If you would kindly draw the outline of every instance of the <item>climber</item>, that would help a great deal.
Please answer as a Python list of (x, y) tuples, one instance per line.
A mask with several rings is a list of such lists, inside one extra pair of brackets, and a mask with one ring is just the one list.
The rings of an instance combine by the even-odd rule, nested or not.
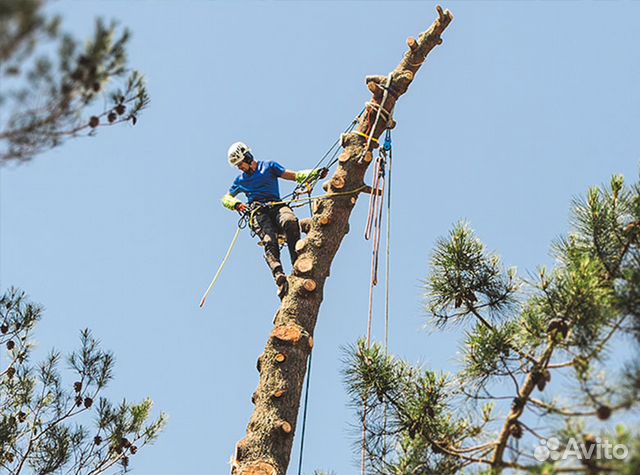
[[(228, 162), (232, 167), (236, 167), (243, 172), (236, 177), (227, 194), (221, 200), (224, 207), (230, 210), (235, 210), (242, 214), (251, 212), (250, 227), (260, 238), (264, 247), (265, 259), (272, 273), (278, 288), (278, 295), (282, 300), (288, 289), (286, 274), (285, 276), (280, 258), (280, 249), (278, 241), (278, 233), (284, 233), (293, 266), (297, 257), (295, 246), (300, 237), (299, 223), (292, 209), (280, 200), (278, 178), (304, 183), (327, 176), (327, 169), (303, 170), (295, 172), (287, 170), (275, 161), (258, 161), (254, 159), (249, 146), (237, 141), (228, 148)], [(243, 192), (247, 198), (247, 204), (241, 202), (235, 196)]]

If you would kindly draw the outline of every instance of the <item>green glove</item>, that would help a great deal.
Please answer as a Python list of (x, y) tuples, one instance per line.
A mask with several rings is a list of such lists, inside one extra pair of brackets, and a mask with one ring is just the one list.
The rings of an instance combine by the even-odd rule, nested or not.
[(229, 194), (227, 194), (222, 197), (221, 201), (223, 206), (228, 209), (232, 211), (234, 211), (236, 206), (237, 205), (241, 203), (241, 201)]
[(323, 178), (322, 177), (326, 176), (328, 170), (325, 168), (321, 168), (319, 169), (311, 169), (301, 170), (295, 173), (295, 178), (297, 183), (301, 184), (306, 182), (313, 181), (319, 177)]

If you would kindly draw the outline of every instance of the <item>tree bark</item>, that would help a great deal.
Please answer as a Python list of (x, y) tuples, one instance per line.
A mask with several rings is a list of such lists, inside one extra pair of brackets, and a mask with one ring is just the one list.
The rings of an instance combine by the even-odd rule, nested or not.
[[(313, 335), (323, 294), (324, 283), (329, 274), (332, 261), (349, 229), (349, 217), (364, 183), (364, 175), (370, 161), (364, 158), (378, 144), (365, 136), (378, 138), (386, 128), (397, 99), (406, 91), (429, 52), (442, 42), (441, 35), (453, 19), (452, 13), (437, 6), (438, 17), (429, 29), (416, 39), (410, 38), (407, 42), (409, 49), (400, 63), (388, 77), (372, 76), (366, 78), (367, 86), (374, 95), (355, 132), (342, 135), (342, 145), (345, 149), (339, 161), (337, 170), (327, 185), (328, 193), (336, 194), (317, 201), (304, 243), (299, 246), (301, 252), (292, 275), (288, 277), (289, 291), (283, 300), (274, 320), (275, 327), (258, 362), (260, 381), (253, 398), (256, 407), (248, 425), (246, 437), (237, 443), (232, 462), (232, 475), (285, 475), (289, 463), (307, 363), (313, 344)], [(380, 116), (374, 131), (370, 130), (380, 109)], [(370, 112), (370, 121), (365, 120)]]

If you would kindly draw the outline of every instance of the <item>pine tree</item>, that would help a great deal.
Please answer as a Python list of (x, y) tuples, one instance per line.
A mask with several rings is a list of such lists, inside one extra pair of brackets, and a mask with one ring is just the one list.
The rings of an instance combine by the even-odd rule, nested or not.
[(60, 144), (70, 138), (95, 134), (98, 128), (128, 122), (135, 124), (139, 113), (149, 102), (143, 78), (137, 71), (131, 71), (127, 66), (126, 48), (130, 35), (126, 29), (121, 31), (114, 22), (107, 24), (101, 19), (96, 20), (94, 35), (83, 47), (72, 35), (61, 32), (61, 17), (44, 14), (45, 0), (0, 0), (0, 106), (4, 112), (0, 118), (0, 163), (25, 161)]
[[(440, 238), (432, 255), (426, 287), (426, 308), (436, 329), (459, 325), (464, 331), (461, 368), (455, 375), (414, 366), (387, 354), (379, 343), (369, 349), (361, 342), (351, 349), (344, 377), (355, 404), (367, 403), (367, 411), (359, 411), (366, 430), (365, 446), (369, 473), (400, 474), (500, 473), (505, 470), (521, 473), (638, 473), (640, 435), (620, 425), (614, 433), (606, 432), (603, 421), (625, 421), (640, 401), (640, 364), (632, 359), (623, 366), (608, 358), (623, 339), (638, 333), (640, 314), (640, 184), (625, 186), (622, 176), (613, 176), (609, 186), (590, 189), (585, 199), (574, 202), (570, 233), (554, 244), (553, 251), (557, 264), (553, 270), (542, 268), (529, 278), (519, 277), (514, 268), (505, 269), (497, 255), (488, 252), (466, 222), (456, 225), (447, 238)], [(633, 452), (623, 461), (592, 457), (570, 457), (567, 461), (539, 460), (533, 457), (536, 445), (544, 457), (550, 437), (557, 438), (559, 452), (568, 447), (572, 439), (589, 449), (607, 440), (614, 444), (623, 443)]]
[(113, 376), (114, 358), (112, 353), (100, 349), (99, 343), (88, 330), (81, 331), (81, 347), (65, 359), (73, 373), (73, 379), (62, 379), (61, 368), (64, 363), (63, 355), (53, 349), (41, 363), (32, 361), (33, 344), (32, 335), (43, 311), (41, 307), (28, 300), (24, 293), (13, 288), (0, 298), (0, 344), (7, 357), (1, 358), (0, 371), (0, 466), (3, 472), (12, 475), (31, 473), (42, 475), (56, 473), (74, 473), (80, 475), (96, 475), (116, 466), (126, 472), (131, 460), (141, 448), (154, 441), (162, 429), (166, 419), (163, 413), (156, 420), (150, 420), (152, 402), (148, 399), (136, 404), (124, 401), (115, 404), (100, 396)]
[(355, 131), (343, 135), (341, 143), (345, 149), (339, 158), (337, 171), (323, 186), (328, 196), (314, 201), (312, 218), (300, 224), (307, 236), (296, 244), (299, 255), (294, 266), (294, 274), (288, 277), (289, 289), (274, 319), (275, 326), (258, 361), (257, 367), (260, 374), (260, 382), (252, 398), (255, 409), (248, 425), (246, 437), (237, 443), (232, 461), (232, 473), (238, 475), (273, 475), (286, 473), (292, 448), (303, 383), (310, 353), (313, 347), (313, 335), (323, 294), (323, 286), (329, 274), (331, 264), (349, 227), (349, 218), (359, 195), (365, 189), (364, 176), (379, 138), (383, 131), (394, 126), (391, 116), (397, 101), (407, 90), (429, 53), (442, 42), (441, 36), (453, 19), (450, 11), (437, 7), (438, 17), (429, 29), (416, 38), (408, 38), (408, 50), (399, 64), (388, 76), (370, 76), (366, 78), (367, 85), (373, 96)]

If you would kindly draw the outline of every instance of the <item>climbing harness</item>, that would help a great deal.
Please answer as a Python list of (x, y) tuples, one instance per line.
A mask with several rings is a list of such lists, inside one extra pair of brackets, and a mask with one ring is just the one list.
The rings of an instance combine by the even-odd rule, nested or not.
[[(231, 253), (236, 244), (240, 231), (248, 226), (251, 230), (251, 225), (254, 215), (261, 207), (268, 206), (273, 206), (282, 204), (290, 206), (293, 208), (303, 206), (306, 202), (310, 205), (313, 200), (318, 199), (335, 197), (358, 193), (367, 187), (363, 186), (350, 191), (338, 193), (330, 193), (320, 196), (310, 196), (313, 188), (319, 179), (320, 174), (316, 174), (315, 178), (310, 180), (308, 179), (297, 185), (295, 189), (280, 201), (267, 203), (257, 203), (249, 208), (247, 212), (242, 214), (239, 220), (236, 232), (224, 258), (200, 302), (200, 308), (204, 307), (208, 296), (213, 288), (226, 264)], [(338, 160), (337, 156), (340, 150), (340, 138), (338, 138), (316, 164), (312, 170), (316, 171), (322, 168), (331, 168)], [(343, 133), (350, 132), (354, 128), (365, 109), (364, 107), (360, 112), (350, 123)], [(303, 193), (309, 194), (306, 198), (300, 198)], [(279, 240), (279, 245), (283, 247), (284, 243)], [(330, 160), (325, 165), (328, 158)], [(252, 229), (252, 238), (254, 233)]]

